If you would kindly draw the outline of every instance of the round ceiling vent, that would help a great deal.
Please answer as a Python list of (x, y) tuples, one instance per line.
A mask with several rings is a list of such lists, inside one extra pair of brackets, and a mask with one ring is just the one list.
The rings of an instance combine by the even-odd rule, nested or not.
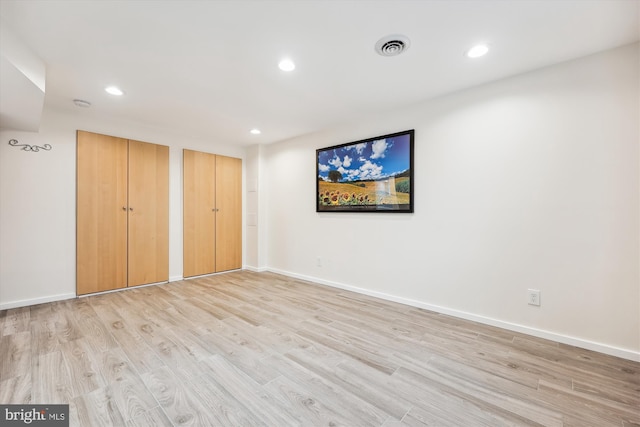
[(410, 40), (406, 36), (400, 35), (390, 35), (380, 39), (375, 45), (375, 51), (379, 54), (383, 56), (396, 56), (402, 53), (407, 50), (410, 46)]

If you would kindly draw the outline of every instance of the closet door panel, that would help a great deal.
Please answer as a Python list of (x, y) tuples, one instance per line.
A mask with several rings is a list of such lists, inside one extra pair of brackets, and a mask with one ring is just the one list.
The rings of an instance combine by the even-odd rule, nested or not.
[(167, 281), (169, 273), (168, 264), (169, 255), (168, 244), (169, 222), (168, 215), (169, 201), (168, 197), (169, 175), (169, 147), (137, 141), (129, 140), (129, 186), (128, 255), (128, 286)]
[(127, 140), (78, 130), (77, 135), (77, 224), (76, 271), (77, 293), (79, 295), (127, 287)]
[(234, 269), (242, 268), (242, 228), (241, 224), (242, 216), (242, 159), (220, 156), (216, 156), (216, 205), (217, 209), (216, 226), (216, 271), (224, 271)]
[(189, 277), (212, 273), (216, 271), (216, 245), (215, 241), (216, 225), (216, 189), (215, 185), (216, 155), (190, 150), (183, 150), (183, 277)]

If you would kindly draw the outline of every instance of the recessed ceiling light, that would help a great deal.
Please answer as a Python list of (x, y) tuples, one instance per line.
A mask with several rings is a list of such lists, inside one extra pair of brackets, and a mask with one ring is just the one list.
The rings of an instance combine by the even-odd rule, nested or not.
[(487, 54), (489, 50), (489, 49), (488, 45), (484, 44), (480, 44), (474, 46), (466, 52), (466, 56), (470, 58), (476, 58), (481, 57)]
[(122, 90), (115, 86), (108, 86), (110, 87), (106, 87), (105, 90), (106, 92), (112, 95), (119, 96), (123, 95), (124, 93)]
[(295, 65), (293, 61), (289, 59), (284, 59), (280, 61), (278, 65), (281, 70), (284, 71), (289, 72), (294, 70), (295, 69)]
[(255, 128), (251, 130), (250, 133), (254, 135), (258, 135), (262, 133), (261, 132), (259, 129), (255, 129)]

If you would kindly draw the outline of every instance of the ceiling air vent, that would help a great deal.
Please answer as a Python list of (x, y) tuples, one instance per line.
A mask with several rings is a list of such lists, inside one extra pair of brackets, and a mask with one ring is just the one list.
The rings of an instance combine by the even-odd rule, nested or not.
[(375, 45), (375, 51), (382, 56), (396, 56), (402, 53), (407, 50), (410, 46), (410, 40), (406, 36), (400, 35), (390, 35), (380, 39)]
[(80, 99), (74, 99), (73, 102), (77, 107), (85, 108), (89, 108), (91, 105), (92, 104), (88, 101), (87, 101)]

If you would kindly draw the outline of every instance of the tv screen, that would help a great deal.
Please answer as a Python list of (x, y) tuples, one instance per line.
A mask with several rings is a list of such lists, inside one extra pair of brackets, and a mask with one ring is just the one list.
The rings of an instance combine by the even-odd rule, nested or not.
[(414, 155), (414, 129), (366, 139), (316, 150), (317, 170), (316, 212), (387, 212), (410, 213), (414, 211), (413, 173)]

